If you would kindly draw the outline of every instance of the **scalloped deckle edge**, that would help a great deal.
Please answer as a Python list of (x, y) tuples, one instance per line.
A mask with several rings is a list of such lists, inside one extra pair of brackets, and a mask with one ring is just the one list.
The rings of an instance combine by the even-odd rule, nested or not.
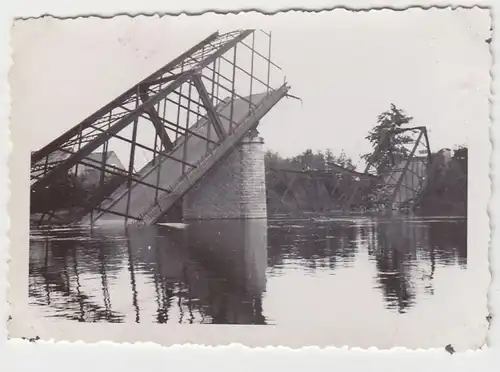
[[(32, 316), (30, 311), (25, 311), (16, 306), (20, 302), (12, 301), (11, 299), (10, 307), (10, 313), (8, 323), (15, 322), (16, 319), (28, 319)], [(25, 341), (30, 341), (38, 343), (44, 343), (47, 341), (38, 341), (35, 337), (39, 337), (39, 333), (42, 334), (49, 330), (44, 329), (44, 325), (41, 329), (37, 326), (32, 324), (32, 321), (27, 323), (31, 324), (28, 329), (25, 328), (26, 332), (25, 336), (17, 335), (15, 336), (21, 337), (25, 337), (28, 339)], [(9, 271), (9, 278), (16, 276), (13, 272), (12, 267), (21, 268), (19, 258), (17, 254), (13, 254), (11, 249), (10, 254), (11, 263)], [(210, 345), (217, 345), (232, 344), (235, 342), (231, 341), (231, 337), (230, 336), (226, 341), (222, 342), (215, 342), (208, 341), (203, 344)], [(445, 350), (450, 353), (454, 353), (454, 349), (452, 344), (447, 345), (443, 345), (443, 348), (439, 349), (426, 349), (435, 351), (438, 350)], [(237, 327), (242, 329), (246, 328), (251, 336), (248, 337), (258, 337), (258, 335), (261, 331), (250, 330), (250, 327)], [(195, 334), (200, 331), (200, 328), (193, 326), (192, 336), (186, 336), (186, 338), (183, 337), (184, 340), (189, 343), (189, 337), (194, 337)], [(492, 231), (494, 226), (492, 215), (493, 215), (491, 206), (489, 210), (490, 224)], [(11, 159), (11, 170), (12, 168), (12, 162), (15, 162), (16, 160), (15, 154), (17, 149), (15, 148), (20, 145), (16, 146), (15, 135), (13, 135), (14, 139), (14, 157), (13, 155), (14, 160)], [(382, 12), (391, 11), (391, 9), (384, 9), (379, 8), (375, 9), (371, 9), (370, 11), (378, 12)], [(494, 272), (491, 262), (494, 256), (491, 252), (490, 254), (490, 265), (489, 265), (492, 277)], [(133, 332), (141, 332), (142, 330), (140, 325), (138, 326), (134, 325), (131, 329), (134, 328)], [(189, 332), (191, 335), (191, 331), (186, 331), (186, 327), (178, 328), (178, 332)], [(489, 309), (490, 315), (488, 315), (488, 321), (490, 321), (493, 313), (491, 309), (491, 305), (489, 305)], [(16, 231), (17, 227), (12, 227), (16, 223), (12, 223), (11, 236)], [(13, 196), (13, 201), (12, 199), (10, 205), (11, 211), (16, 202)], [(494, 131), (492, 128), (491, 138), (490, 138), (492, 146), (494, 143), (493, 137), (494, 135)], [(9, 299), (16, 297), (15, 293), (13, 296), (12, 291), (9, 294)], [(228, 17), (241, 17), (247, 14), (239, 15), (231, 15)], [(84, 324), (85, 326), (89, 326), (89, 328), (94, 328), (95, 325)], [(492, 109), (490, 113), (491, 117), (492, 122), (494, 114)], [(216, 327), (216, 330), (210, 332), (219, 333), (219, 327)], [(142, 16), (138, 14), (137, 19), (142, 18)], [(324, 11), (317, 11), (321, 13), (314, 13), (317, 14), (322, 14)], [(349, 349), (359, 349), (354, 346)], [(490, 165), (493, 166), (494, 164), (493, 159)], [(175, 344), (176, 342), (172, 341), (172, 342), (168, 344)], [(191, 343), (196, 340), (191, 338)], [(15, 131), (11, 126), (11, 132)], [(469, 189), (469, 195), (472, 195), (471, 191)], [(495, 73), (491, 72), (493, 78)], [(92, 341), (93, 342), (101, 342), (97, 340)], [(372, 350), (375, 348), (370, 348), (366, 350)], [(403, 349), (399, 347), (396, 349), (400, 350)], [(423, 12), (425, 8), (420, 8)], [(12, 279), (8, 281), (12, 284)], [(203, 326), (203, 329), (207, 328), (207, 326)], [(364, 9), (363, 11), (368, 11), (368, 9)], [(442, 8), (440, 7), (431, 7), (434, 8)], [(61, 340), (64, 344), (66, 341)], [(20, 243), (19, 239), (16, 243)], [(172, 326), (168, 326), (169, 330)], [(119, 331), (119, 332), (123, 334), (123, 331)], [(329, 346), (326, 348), (330, 349), (331, 347)], [(145, 341), (144, 342), (149, 344), (149, 342)], [(291, 11), (292, 13), (297, 11)], [(492, 85), (494, 80), (492, 79)], [(495, 90), (492, 88), (492, 92)], [(491, 154), (491, 160), (493, 157)], [(11, 184), (15, 184), (12, 181)], [(491, 294), (491, 288), (490, 290), (490, 296)], [(37, 323), (34, 320), (33, 323)], [(171, 328), (177, 328), (176, 326)], [(228, 327), (222, 327), (223, 329)], [(232, 331), (228, 333), (232, 334)], [(275, 330), (270, 332), (276, 332)], [(480, 8), (485, 9), (481, 6)], [(287, 347), (285, 346), (279, 346), (282, 347)], [(349, 10), (350, 12), (354, 10)], [(123, 342), (128, 342), (124, 340)], [(304, 345), (303, 347), (308, 347)], [(341, 348), (345, 349), (346, 347)], [(11, 194), (13, 193), (11, 190)], [(102, 326), (101, 324), (98, 326)], [(137, 344), (142, 342), (138, 342)], [(493, 182), (493, 175), (492, 180)], [(11, 244), (14, 245), (15, 243)], [(490, 302), (487, 303), (490, 304)], [(194, 329), (197, 328), (197, 330)]]

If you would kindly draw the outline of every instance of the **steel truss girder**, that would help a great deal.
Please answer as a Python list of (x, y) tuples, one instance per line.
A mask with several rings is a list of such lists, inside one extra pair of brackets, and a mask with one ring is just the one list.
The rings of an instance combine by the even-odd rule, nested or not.
[(234, 47), (254, 31), (252, 30), (243, 30), (221, 43), (220, 47), (203, 59), (198, 61), (193, 68), (179, 74), (172, 74), (172, 70), (183, 66), (184, 62), (196, 52), (199, 52), (220, 36), (216, 32), (138, 84), (121, 95), (109, 104), (105, 106), (43, 148), (32, 155), (32, 164), (35, 164), (59, 149), (64, 147), (65, 143), (74, 137), (82, 134), (83, 130), (91, 127), (93, 123), (111, 114), (114, 109), (120, 106), (123, 101), (129, 100), (134, 96), (140, 95), (143, 90), (159, 79), (164, 74), (169, 73), (173, 75), (166, 77), (170, 82), (166, 87), (160, 88), (158, 92), (141, 104), (137, 105), (135, 109), (124, 116), (114, 123), (104, 132), (99, 134), (64, 161), (52, 168), (32, 185), (32, 190), (38, 190), (47, 186), (56, 179), (75, 166), (94, 151), (135, 121), (145, 112), (149, 111), (164, 98), (182, 85), (188, 82), (203, 69)]
[[(394, 205), (396, 203), (396, 199), (402, 188), (405, 188), (415, 192), (415, 199), (417, 199), (422, 192), (425, 185), (425, 178), (432, 160), (432, 156), (426, 127), (416, 127), (412, 128), (403, 128), (394, 132), (401, 133), (409, 131), (419, 131), (419, 134), (407, 159), (403, 159), (406, 161), (404, 168), (399, 172), (400, 174), (396, 182), (396, 184), (390, 198), (390, 202)], [(425, 141), (426, 155), (427, 161), (425, 165), (425, 175), (421, 176), (411, 170), (410, 165), (414, 159), (417, 148), (421, 145), (423, 138)], [(418, 179), (419, 184), (417, 189), (403, 184), (403, 182), (408, 172), (413, 173)]]
[[(407, 166), (404, 167), (404, 172), (402, 172), (396, 183), (397, 186), (392, 195), (390, 202), (393, 202), (398, 193), (405, 175), (408, 170), (411, 159), (413, 159), (416, 150), (421, 142), (422, 138), (425, 140), (425, 146), (427, 150), (426, 156), (427, 158), (427, 169), (432, 160), (432, 155), (426, 126), (416, 126), (418, 127), (400, 128), (389, 131), (383, 134), (383, 137), (370, 158), (369, 158), (363, 174), (371, 174), (370, 171), (374, 166), (374, 162), (380, 155), (386, 144), (391, 142), (393, 136), (406, 132), (414, 132), (418, 130), (419, 134), (418, 138), (415, 142), (407, 162)], [(352, 190), (348, 198), (348, 206), (351, 206), (355, 198), (359, 197), (359, 187), (357, 184)], [(379, 187), (384, 185), (383, 175), (377, 175)], [(394, 156), (390, 149), (388, 154), (394, 161)], [(393, 161), (393, 166), (397, 165)], [(421, 193), (422, 189), (418, 192)]]
[[(124, 186), (130, 191), (134, 185), (142, 185), (167, 195), (171, 193), (170, 188), (160, 187), (158, 175), (156, 183), (150, 177), (146, 183), (143, 178), (156, 164), (167, 158), (182, 164), (183, 178), (185, 165), (189, 167), (186, 174), (191, 174), (199, 164), (189, 164), (185, 144), (190, 136), (199, 138), (206, 143), (206, 156), (221, 152), (218, 147), (227, 148), (227, 137), (231, 143), (245, 134), (233, 132), (233, 110), (235, 100), (247, 103), (249, 107), (249, 115), (260, 110), (252, 100), (252, 84), (254, 80), (266, 86), (268, 95), (285, 94), (288, 90), (286, 84), (276, 90), (270, 87), (269, 72), (271, 65), (279, 68), (267, 57), (255, 51), (252, 44), (252, 62), (250, 74), (236, 65), (236, 46), (256, 30), (242, 30), (221, 35), (214, 33), (148, 77), (137, 84), (41, 149), (32, 153), (31, 182), (32, 197), (48, 195), (42, 191), (66, 180), (70, 181), (79, 174), (79, 166), (85, 171), (99, 171), (99, 185), (92, 184), (91, 193), (85, 195), (84, 211), (73, 212), (73, 203), (70, 212), (75, 216), (81, 214), (80, 219), (88, 214), (88, 210), (119, 215), (114, 211), (103, 208), (121, 192)], [(124, 169), (115, 166), (109, 155), (109, 142), (113, 139), (130, 146), (130, 157)], [(250, 96), (244, 98), (235, 91), (235, 70), (241, 71), (250, 76)], [(253, 68), (254, 54), (263, 57), (268, 62), (267, 83), (255, 76)], [(232, 79), (220, 74), (220, 61), (231, 62), (223, 55), (233, 49), (235, 53), (232, 64)], [(145, 133), (151, 145), (147, 145), (138, 138), (139, 129), (145, 125), (138, 119), (146, 119), (154, 128), (154, 136)], [(144, 166), (136, 164), (136, 148), (147, 151), (153, 158)], [(42, 221), (47, 213), (57, 218), (54, 211), (65, 211), (51, 205), (49, 212), (37, 205), (35, 213), (42, 213)], [(130, 197), (129, 191), (126, 211), (120, 214), (127, 219), (136, 219), (129, 213)], [(206, 136), (200, 134), (196, 125), (205, 120)], [(217, 107), (230, 104), (230, 115), (224, 115)], [(219, 96), (219, 87), (230, 94), (229, 100)], [(179, 114), (181, 110), (187, 115), (185, 126), (181, 124)], [(132, 139), (121, 133), (125, 128), (132, 129)], [(177, 106), (167, 114), (166, 103)], [(169, 114), (178, 109), (176, 121)], [(211, 94), (206, 88), (204, 79), (211, 85)], [(189, 87), (187, 95), (181, 90), (187, 83)], [(196, 115), (197, 122), (193, 124), (188, 117)], [(213, 77), (203, 74), (203, 70), (209, 70)], [(183, 154), (174, 148), (183, 146)], [(215, 134), (215, 139), (210, 138), (211, 129)], [(95, 151), (102, 148), (102, 156)], [(173, 131), (175, 135), (175, 141), (171, 136)], [(205, 170), (195, 174), (205, 174)], [(219, 78), (225, 79), (222, 85)], [(225, 80), (230, 86), (224, 86)], [(79, 178), (79, 183), (86, 178)], [(191, 92), (198, 96), (193, 98)], [(229, 130), (225, 126), (229, 122)], [(77, 208), (83, 207), (78, 203)]]

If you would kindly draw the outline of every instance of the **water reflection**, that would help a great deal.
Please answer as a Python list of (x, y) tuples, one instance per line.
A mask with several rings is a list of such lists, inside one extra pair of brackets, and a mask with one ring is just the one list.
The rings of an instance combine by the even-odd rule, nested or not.
[(279, 324), (280, 318), (266, 316), (273, 310), (267, 305), (271, 299), (278, 304), (293, 292), (298, 280), (296, 275), (290, 280), (289, 291), (270, 291), (265, 286), (277, 278), (291, 278), (292, 272), (319, 279), (321, 275), (328, 275), (331, 292), (319, 295), (335, 298), (339, 280), (336, 276), (337, 270), (350, 270), (360, 277), (372, 268), (375, 273), (369, 286), (383, 297), (387, 311), (405, 313), (422, 301), (434, 296), (435, 273), (443, 267), (450, 266), (466, 269), (467, 260), (466, 237), (466, 220), (445, 218), (322, 218), (295, 220), (259, 220), (207, 221), (191, 223), (184, 229), (159, 226), (123, 230), (110, 228), (90, 230), (64, 229), (31, 231), (29, 292), (31, 303), (43, 311), (44, 316), (65, 318), (81, 322), (97, 322), (259, 324)]
[[(264, 324), (265, 320), (262, 314), (262, 294), (265, 290), (267, 259), (266, 221), (251, 221), (225, 221), (196, 223), (189, 225), (187, 229), (175, 229), (159, 226), (123, 230), (103, 229), (91, 231), (75, 231), (69, 230), (33, 232), (30, 254), (30, 294), (34, 303), (50, 306), (51, 316), (60, 316), (75, 320), (95, 322), (105, 320), (112, 322), (133, 321), (138, 323), (144, 320), (144, 313), (149, 313), (150, 303), (142, 304), (139, 299), (139, 287), (154, 287), (155, 307), (154, 322), (165, 323), (170, 320), (180, 322)], [(128, 291), (130, 307), (125, 314), (112, 309), (113, 294), (123, 297)], [(82, 281), (87, 281), (86, 292), (82, 291)], [(122, 274), (125, 270), (128, 276), (125, 281)], [(146, 306), (146, 311), (141, 311), (142, 306)]]

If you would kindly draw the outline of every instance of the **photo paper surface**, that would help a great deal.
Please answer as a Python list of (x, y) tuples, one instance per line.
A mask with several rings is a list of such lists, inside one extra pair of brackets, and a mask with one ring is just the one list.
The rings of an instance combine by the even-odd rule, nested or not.
[(289, 12), (267, 16), (255, 13), (222, 15), (56, 19), (50, 17), (16, 21), (12, 30), (13, 65), (11, 74), (12, 116), (11, 194), (10, 337), (39, 337), (44, 340), (139, 342), (221, 345), (237, 342), (250, 346), (282, 345), (296, 348), (304, 346), (442, 348), (450, 344), (457, 350), (477, 349), (485, 343), (488, 326), (487, 292), (490, 280), (488, 265), (489, 223), (487, 209), (490, 192), (489, 165), (490, 151), (491, 17), (488, 9), (410, 9), (404, 11), (380, 10), (357, 12), (340, 9), (321, 13)]

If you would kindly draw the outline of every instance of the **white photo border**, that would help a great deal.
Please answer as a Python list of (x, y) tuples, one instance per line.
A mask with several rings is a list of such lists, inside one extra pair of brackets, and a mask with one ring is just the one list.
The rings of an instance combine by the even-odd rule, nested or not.
[[(7, 363), (6, 370), (13, 366), (25, 370), (43, 365), (52, 370), (66, 368), (75, 358), (83, 360), (92, 358), (95, 363), (99, 357), (103, 365), (113, 362), (112, 368), (145, 368), (147, 363), (162, 363), (169, 359), (174, 366), (177, 361), (182, 369), (188, 360), (193, 368), (206, 366), (208, 360), (215, 366), (254, 368), (270, 366), (286, 369), (292, 369), (306, 366), (314, 369), (329, 368), (332, 362), (341, 363), (343, 369), (365, 368), (368, 362), (371, 369), (419, 368), (418, 359), (429, 369), (428, 361), (432, 361), (436, 369), (444, 369), (448, 365), (459, 370), (463, 368), (491, 369), (500, 360), (495, 357), (495, 349), (500, 346), (500, 323), (494, 319), (498, 312), (500, 299), (499, 281), (495, 273), (500, 269), (500, 254), (496, 253), (496, 235), (494, 229), (497, 218), (498, 195), (492, 190), (490, 199), (490, 185), (471, 182), (469, 186), (469, 200), (474, 197), (475, 205), (469, 204), (469, 224), (474, 223), (474, 231), (468, 243), (487, 248), (491, 230), (491, 244), (489, 265), (492, 279), (488, 301), (492, 321), (487, 346), (482, 351), (459, 353), (452, 357), (444, 350), (413, 351), (397, 348), (386, 351), (350, 349), (329, 347), (322, 349), (315, 347), (304, 348), (299, 351), (283, 347), (256, 349), (236, 345), (213, 348), (198, 346), (179, 346), (164, 348), (145, 341), (152, 338), (146, 334), (142, 345), (113, 344), (105, 341), (89, 346), (80, 341), (73, 344), (66, 342), (37, 341), (37, 345), (21, 340), (7, 340), (7, 329), (0, 326), (0, 360)], [(298, 0), (211, 1), (209, 8), (204, 1), (189, 0), (170, 5), (160, 0), (143, 0), (139, 2), (130, 0), (61, 2), (56, 0), (48, 1), (25, 0), (9, 4), (9, 10), (2, 3), (0, 42), (4, 49), (0, 59), (3, 82), (0, 95), (1, 99), (0, 154), (0, 204), (2, 208), (0, 231), (0, 317), (7, 321), (8, 313), (14, 311), (7, 306), (7, 290), (12, 303), (19, 303), (11, 297), (16, 292), (14, 283), (8, 280), (13, 274), (27, 271), (27, 249), (24, 263), (21, 257), (23, 251), (15, 248), (27, 243), (26, 227), (19, 222), (25, 220), (22, 213), (27, 213), (27, 201), (16, 187), (25, 176), (16, 173), (12, 166), (8, 167), (8, 162), (17, 164), (15, 141), (15, 129), (8, 126), (10, 101), (9, 97), (8, 72), (12, 61), (9, 43), (9, 33), (13, 17), (29, 18), (47, 14), (63, 18), (79, 15), (100, 15), (109, 17), (115, 14), (191, 13), (198, 14), (208, 10), (226, 11), (257, 10), (269, 13), (284, 9), (332, 9), (343, 5), (341, 1), (312, 0), (305, 8)], [(494, 32), (491, 47), (493, 54), (491, 128), (486, 139), (476, 130), (477, 140), (482, 151), (472, 151), (471, 163), (480, 164), (474, 171), (480, 173), (479, 180), (491, 176), (491, 187), (495, 187), (498, 168), (496, 143), (500, 135), (493, 122), (500, 109), (494, 94), (498, 89), (496, 56), (500, 45), (496, 40), (496, 30), (500, 24), (500, 5), (492, 1), (461, 1), (452, 3), (438, 0), (409, 2), (404, 0), (391, 2), (359, 0), (348, 2), (347, 9), (362, 9), (388, 7), (394, 9), (404, 9), (411, 5), (430, 6), (478, 6), (491, 8)], [(478, 272), (485, 272), (484, 263), (479, 263)]]

